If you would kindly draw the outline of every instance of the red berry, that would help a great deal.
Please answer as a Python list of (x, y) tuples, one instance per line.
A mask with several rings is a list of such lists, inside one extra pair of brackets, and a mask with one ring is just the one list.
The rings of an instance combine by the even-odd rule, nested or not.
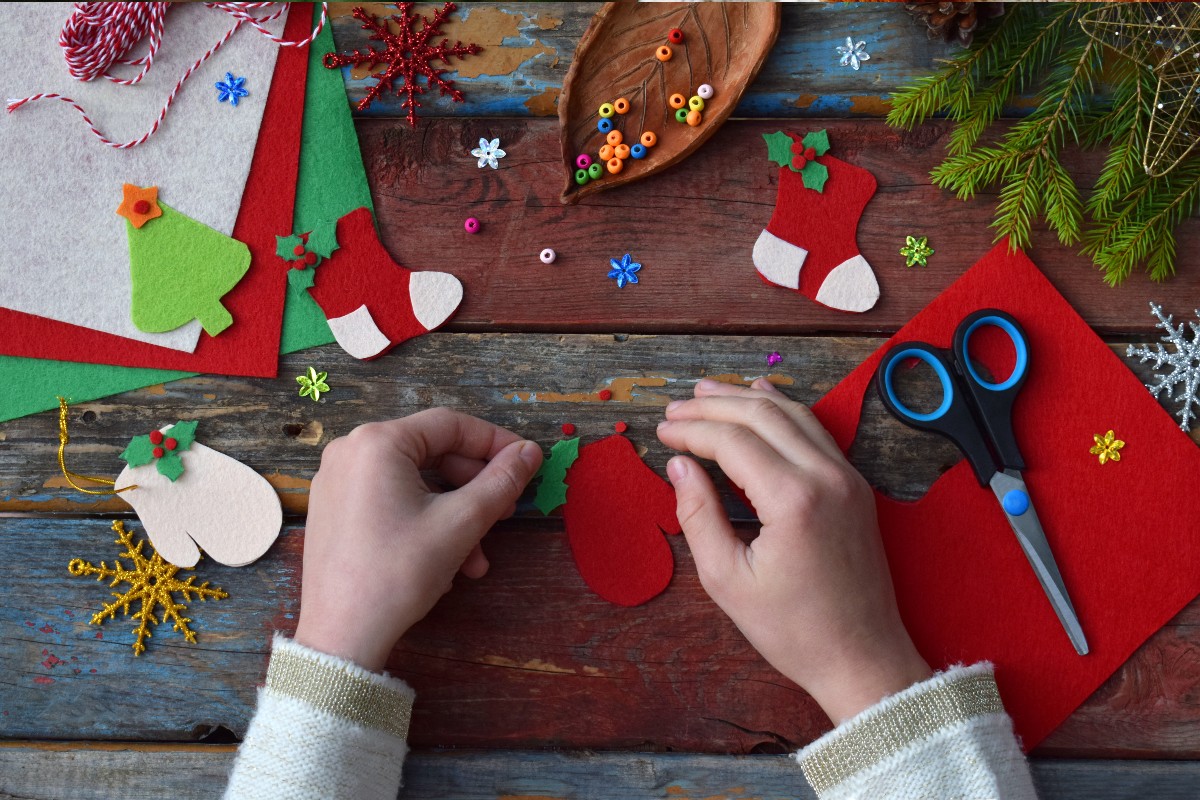
[(815, 148), (811, 146), (805, 149), (803, 154), (808, 161), (815, 160), (816, 156)]
[(293, 253), (298, 256), (305, 254), (305, 247), (301, 244), (297, 244), (293, 249)]
[(628, 425), (623, 421), (618, 421), (614, 426), (615, 431), (618, 433), (625, 433), (628, 429)]
[(670, 30), (668, 37), (669, 41), (673, 44), (682, 44), (684, 41), (684, 35), (680, 28), (675, 28)]
[(150, 440), (153, 444), (157, 445), (162, 443), (163, 439), (163, 433), (158, 430), (153, 430), (149, 435)]
[(167, 438), (164, 443), (167, 450), (171, 451), (175, 450), (178, 444), (177, 440), (173, 438)]
[(315, 264), (317, 260), (317, 254), (310, 252), (305, 255), (304, 262), (309, 265)]
[(790, 149), (793, 154), (799, 155), (803, 154), (803, 147), (802, 143), (797, 141), (793, 141)]
[(138, 214), (146, 214), (151, 210), (151, 206), (149, 202), (145, 200), (137, 200), (133, 207), (134, 212)]
[(564, 423), (561, 429), (563, 434), (568, 435), (572, 435), (575, 433), (576, 429), (575, 425), (571, 423)]
[(802, 170), (805, 166), (807, 162), (803, 155), (798, 155), (793, 158), (791, 164), (792, 169), (798, 171)]
[(155, 447), (152, 452), (153, 458), (160, 458), (164, 456), (164, 451), (162, 447)]
[(599, 399), (603, 401), (609, 401), (612, 397), (612, 393), (610, 389), (605, 389), (598, 392)]

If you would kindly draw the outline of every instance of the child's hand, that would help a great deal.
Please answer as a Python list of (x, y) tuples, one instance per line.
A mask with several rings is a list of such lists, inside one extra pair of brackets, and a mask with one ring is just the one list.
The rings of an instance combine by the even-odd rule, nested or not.
[[(478, 544), (494, 523), (513, 514), (516, 500), (541, 465), (541, 447), (489, 422), (439, 407), (396, 420), (363, 425), (325, 447), (319, 471), (312, 481), (304, 550), (301, 613), (295, 639), (301, 644), (348, 659), (370, 670), (380, 671), (397, 640), (429, 611), (450, 587), (457, 571), (475, 579), (484, 575), (489, 565)], [(443, 494), (429, 489), (419, 473), (430, 468), (459, 488)]]
[(808, 408), (790, 400), (761, 378), (749, 389), (706, 380), (696, 384), (696, 399), (671, 403), (657, 433), (667, 446), (716, 461), (726, 475), (746, 492), (763, 524), (759, 536), (748, 546), (736, 536), (709, 477), (693, 459), (678, 455), (669, 462), (667, 472), (677, 492), (679, 519), (692, 551), (702, 585), (768, 662), (811, 694), (836, 724), (890, 695), (930, 676), (931, 671), (912, 644), (899, 616), (877, 524), (873, 494)]

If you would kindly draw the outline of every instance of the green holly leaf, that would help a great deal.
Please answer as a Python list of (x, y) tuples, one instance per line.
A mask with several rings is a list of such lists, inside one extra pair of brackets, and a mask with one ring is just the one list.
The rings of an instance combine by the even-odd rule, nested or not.
[(184, 473), (184, 469), (182, 461), (176, 451), (166, 451), (163, 456), (157, 459), (156, 466), (158, 472), (173, 482)]
[(564, 481), (568, 469), (578, 457), (580, 438), (575, 438), (558, 442), (551, 448), (550, 457), (545, 460), (535, 478), (541, 480), (533, 503), (544, 515), (548, 515), (566, 501), (567, 486)]
[(308, 235), (307, 249), (323, 258), (329, 258), (339, 247), (336, 236), (337, 220), (332, 220), (318, 224)]
[(297, 255), (294, 250), (298, 246), (304, 249), (305, 243), (301, 236), (295, 234), (285, 237), (277, 235), (277, 255), (281, 258), (288, 261), (295, 261), (304, 259), (304, 253)]
[(199, 421), (192, 421), (179, 421), (164, 433), (164, 437), (169, 438), (173, 438), (178, 442), (174, 452), (188, 450), (195, 439), (195, 431)]
[(823, 188), (828, 178), (828, 169), (823, 165), (815, 161), (811, 161), (806, 164), (803, 170), (800, 171), (803, 182), (805, 187), (823, 193)]
[(288, 281), (290, 286), (297, 291), (302, 292), (313, 286), (315, 281), (315, 270), (311, 268), (306, 268), (302, 269), (294, 267), (288, 270)]
[(780, 166), (790, 166), (793, 156), (791, 149), (793, 141), (789, 135), (781, 131), (762, 135), (767, 144), (768, 150), (768, 160)]
[(137, 467), (148, 463), (154, 459), (153, 452), (154, 447), (148, 435), (142, 435), (133, 438), (120, 456), (130, 467)]
[(826, 154), (830, 147), (827, 131), (823, 129), (811, 132), (805, 135), (802, 141), (804, 148), (813, 147), (818, 157)]

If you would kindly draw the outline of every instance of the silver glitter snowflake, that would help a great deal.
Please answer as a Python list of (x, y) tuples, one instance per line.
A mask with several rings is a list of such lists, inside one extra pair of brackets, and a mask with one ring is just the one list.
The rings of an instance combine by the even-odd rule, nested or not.
[(494, 138), (490, 142), (485, 138), (479, 139), (479, 147), (471, 151), (471, 155), (478, 158), (478, 167), (482, 169), (485, 165), (495, 169), (499, 168), (497, 159), (502, 158), (506, 155), (506, 152), (500, 148), (500, 142), (498, 138)]
[[(1161, 337), (1163, 342), (1174, 345), (1174, 351), (1169, 351), (1160, 343), (1152, 349), (1148, 346), (1127, 346), (1127, 356), (1138, 356), (1141, 362), (1153, 360), (1153, 366), (1156, 370), (1165, 365), (1171, 368), (1171, 373), (1156, 375), (1158, 383), (1146, 385), (1156, 399), (1163, 393), (1168, 400), (1181, 404), (1177, 413), (1182, 431), (1189, 431), (1191, 421), (1197, 417), (1196, 410), (1200, 408), (1200, 324), (1193, 322), (1186, 323), (1191, 330), (1191, 340), (1186, 339), (1183, 322), (1177, 327), (1173, 325), (1173, 315), (1164, 316), (1160, 306), (1151, 301), (1150, 310), (1160, 321), (1156, 326), (1166, 331), (1166, 336)], [(1196, 310), (1197, 317), (1200, 318), (1200, 310)]]
[(842, 55), (839, 63), (842, 66), (850, 66), (857, 72), (860, 68), (861, 62), (869, 61), (871, 57), (865, 50), (865, 40), (855, 43), (851, 37), (847, 36), (845, 45), (836, 47), (837, 52)]

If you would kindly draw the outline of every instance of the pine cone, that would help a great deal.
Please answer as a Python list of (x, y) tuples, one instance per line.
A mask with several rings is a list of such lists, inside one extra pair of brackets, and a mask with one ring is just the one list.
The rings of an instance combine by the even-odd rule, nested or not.
[(973, 34), (980, 21), (999, 16), (1004, 11), (1002, 2), (918, 2), (905, 4), (905, 8), (913, 17), (926, 25), (929, 39), (940, 38), (946, 42), (958, 41), (965, 46), (970, 45), (973, 39)]

